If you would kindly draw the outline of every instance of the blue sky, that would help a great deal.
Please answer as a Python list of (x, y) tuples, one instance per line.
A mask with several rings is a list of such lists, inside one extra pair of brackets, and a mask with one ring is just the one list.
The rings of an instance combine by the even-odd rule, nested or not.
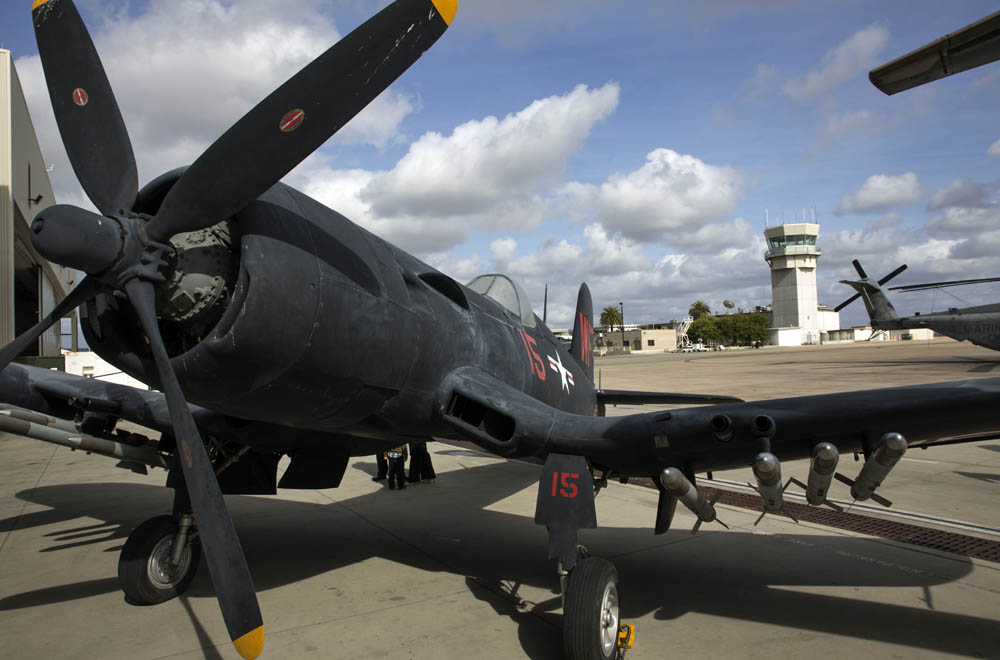
[[(521, 280), (540, 313), (543, 287), (549, 283), (551, 324), (568, 324), (580, 280), (591, 285), (596, 309), (624, 300), (627, 323), (678, 319), (697, 298), (720, 310), (724, 298), (746, 307), (770, 303), (769, 274), (762, 257), (765, 208), (772, 222), (816, 215), (820, 224), (819, 302), (836, 305), (851, 292), (836, 281), (854, 274), (849, 262), (856, 257), (877, 277), (904, 262), (911, 268), (897, 283), (997, 275), (1000, 270), (1000, 64), (990, 65), (888, 98), (867, 83), (868, 70), (996, 10), (995, 3), (750, 1), (680, 2), (464, 0), (450, 30), (388, 92), (284, 179), (463, 282), (482, 272), (506, 271)], [(77, 3), (94, 37), (130, 130), (143, 181), (194, 159), (225, 128), (276, 86), (385, 3), (356, 0), (304, 0), (296, 3), (153, 0), (129, 3), (82, 0)], [(46, 158), (56, 165), (52, 177), (59, 201), (89, 206), (73, 179), (52, 120), (31, 29), (28, 1), (0, 8), (0, 41), (12, 51)], [(956, 291), (896, 295), (902, 313), (996, 301), (1000, 290), (982, 285)], [(858, 303), (842, 313), (844, 327), (864, 320)]]

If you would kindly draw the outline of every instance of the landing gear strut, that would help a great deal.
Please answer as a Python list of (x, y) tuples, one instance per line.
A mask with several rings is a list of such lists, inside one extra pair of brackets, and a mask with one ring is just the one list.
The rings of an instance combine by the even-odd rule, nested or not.
[(577, 545), (578, 529), (597, 527), (593, 481), (585, 460), (581, 457), (553, 453), (548, 456), (541, 475), (535, 517), (536, 524), (546, 524), (549, 535), (549, 559), (558, 559), (557, 568), (563, 600), (563, 644), (566, 660), (620, 660), (634, 640), (634, 627), (619, 624), (619, 583), (617, 571), (612, 563), (604, 559), (590, 556), (584, 547)]
[(118, 569), (119, 585), (129, 602), (140, 605), (153, 605), (169, 600), (186, 591), (196, 573), (201, 557), (200, 547), (193, 524), (193, 517), (189, 514), (182, 514), (176, 517), (171, 515), (156, 516), (142, 523), (130, 534), (120, 554)]

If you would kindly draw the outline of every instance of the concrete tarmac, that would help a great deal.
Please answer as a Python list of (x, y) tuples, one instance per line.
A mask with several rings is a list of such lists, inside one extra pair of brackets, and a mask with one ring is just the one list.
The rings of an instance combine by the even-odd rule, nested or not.
[[(429, 444), (439, 479), (398, 492), (373, 483), (374, 459), (353, 459), (340, 489), (283, 492), (278, 496), (226, 496), (259, 594), (267, 635), (263, 658), (400, 658), (555, 659), (561, 657), (561, 608), (553, 562), (546, 560), (546, 532), (532, 522), (539, 467), (441, 443)], [(680, 507), (671, 532), (654, 537), (655, 490), (613, 483), (597, 497), (599, 529), (580, 532), (591, 553), (613, 560), (621, 576), (622, 619), (637, 626), (636, 644), (627, 658), (696, 657), (762, 658), (813, 657), (1000, 658), (1000, 564), (769, 515), (755, 528), (756, 511), (720, 505), (719, 515), (732, 529), (707, 524), (696, 537), (687, 533), (695, 519)], [(171, 496), (161, 470), (144, 477), (114, 467), (114, 461), (0, 434), (0, 658), (210, 658), (235, 658), (204, 565), (186, 596), (150, 608), (128, 605), (117, 587), (117, 557), (129, 531), (146, 518), (169, 511)], [(1000, 375), (1000, 353), (943, 340), (929, 342), (603, 358), (597, 362), (606, 388), (728, 393), (754, 399)], [(979, 535), (1000, 539), (1000, 440), (929, 450), (901, 463), (882, 489), (903, 510), (974, 523)], [(739, 471), (715, 478), (740, 481)], [(619, 406), (608, 414), (635, 412)]]

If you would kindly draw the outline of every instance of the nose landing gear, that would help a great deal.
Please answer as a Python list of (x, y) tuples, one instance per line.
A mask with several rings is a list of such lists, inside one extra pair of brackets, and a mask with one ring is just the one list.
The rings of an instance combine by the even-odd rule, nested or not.
[(167, 601), (186, 591), (196, 573), (201, 557), (200, 547), (193, 524), (193, 517), (187, 513), (175, 517), (171, 515), (158, 516), (145, 521), (133, 530), (121, 551), (118, 568), (119, 585), (129, 602), (140, 605), (152, 605)]

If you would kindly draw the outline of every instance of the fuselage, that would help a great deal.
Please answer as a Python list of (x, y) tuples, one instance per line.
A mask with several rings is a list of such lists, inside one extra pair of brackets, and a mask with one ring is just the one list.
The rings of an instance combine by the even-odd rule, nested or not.
[(965, 341), (994, 350), (1000, 350), (1000, 305), (989, 305), (978, 307), (952, 310), (948, 312), (938, 312), (901, 318), (893, 320), (879, 320), (873, 323), (874, 327), (882, 329), (909, 329), (930, 328), (936, 332), (960, 341)]
[[(593, 383), (551, 332), (527, 307), (462, 285), (298, 191), (280, 183), (233, 217), (234, 243), (238, 241), (239, 271), (228, 307), (210, 332), (191, 348), (171, 357), (188, 401), (234, 417), (300, 428), (377, 438), (450, 434), (451, 430), (438, 419), (434, 397), (444, 377), (458, 367), (476, 365), (499, 380), (559, 409), (579, 414), (593, 414), (595, 398)], [(129, 308), (102, 294), (103, 299), (86, 307), (83, 328), (89, 345), (102, 357), (140, 380), (156, 385), (156, 374)], [(145, 198), (154, 200), (163, 195), (146, 193)]]

